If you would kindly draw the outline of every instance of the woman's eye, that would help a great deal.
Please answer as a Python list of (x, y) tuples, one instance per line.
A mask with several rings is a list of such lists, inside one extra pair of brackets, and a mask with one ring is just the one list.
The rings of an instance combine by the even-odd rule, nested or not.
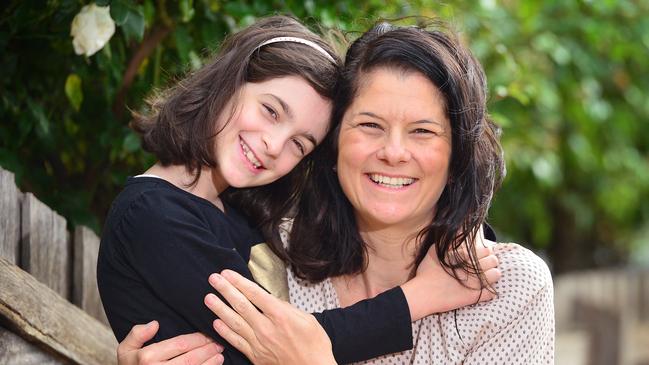
[(302, 155), (304, 155), (306, 151), (306, 149), (302, 143), (297, 139), (293, 138), (295, 139), (292, 140)]
[(364, 123), (360, 123), (359, 126), (369, 128), (377, 129), (381, 129), (381, 127), (379, 124), (371, 122), (362, 122)]
[(418, 128), (414, 130), (413, 129), (413, 133), (418, 134), (437, 134), (437, 133), (431, 130), (426, 129), (422, 128)]
[(271, 107), (265, 104), (263, 104), (263, 106), (272, 118), (276, 120), (278, 119), (278, 113)]

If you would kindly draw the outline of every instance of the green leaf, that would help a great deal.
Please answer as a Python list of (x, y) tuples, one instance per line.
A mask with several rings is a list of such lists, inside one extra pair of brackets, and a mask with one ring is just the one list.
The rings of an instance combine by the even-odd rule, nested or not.
[(141, 6), (130, 8), (127, 15), (126, 22), (121, 26), (127, 40), (136, 39), (137, 41), (141, 41), (143, 37), (145, 26), (145, 21), (143, 11)]
[(193, 0), (182, 0), (179, 2), (179, 6), (181, 14), (181, 21), (185, 23), (189, 22), (193, 17), (195, 13), (195, 11), (193, 7)]
[(138, 136), (134, 133), (133, 132), (129, 132), (126, 136), (123, 141), (123, 147), (126, 152), (131, 153), (135, 152), (135, 151), (139, 150), (140, 146), (140, 140)]
[(150, 27), (155, 21), (156, 10), (152, 0), (145, 0), (143, 4), (143, 12), (145, 20), (146, 26)]
[(189, 61), (189, 54), (192, 49), (192, 40), (186, 27), (182, 26), (178, 26), (174, 33), (175, 42), (178, 55), (184, 67)]
[(111, 3), (110, 10), (110, 14), (113, 20), (115, 21), (116, 25), (121, 26), (126, 23), (129, 15), (129, 6), (127, 2), (123, 0), (116, 0)]
[(111, 5), (112, 0), (95, 0), (95, 4), (98, 6), (102, 7)]
[(46, 114), (42, 106), (38, 103), (31, 101), (33, 100), (28, 100), (28, 105), (34, 119), (36, 123), (35, 122), (37, 132), (39, 135), (45, 138), (49, 137), (50, 133), (50, 122), (46, 115)]
[(68, 99), (75, 110), (75, 111), (79, 111), (83, 100), (83, 94), (81, 84), (81, 78), (76, 74), (71, 74), (66, 78), (65, 89), (65, 93)]

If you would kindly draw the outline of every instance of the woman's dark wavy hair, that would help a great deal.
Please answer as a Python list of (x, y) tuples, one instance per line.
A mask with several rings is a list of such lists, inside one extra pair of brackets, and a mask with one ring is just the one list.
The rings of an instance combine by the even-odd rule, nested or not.
[[(457, 278), (456, 269), (479, 273), (473, 242), (485, 220), (493, 194), (500, 185), (505, 172), (498, 128), (488, 117), (486, 107), (487, 88), (485, 75), (480, 64), (471, 53), (451, 32), (440, 26), (434, 28), (400, 27), (382, 23), (365, 33), (350, 46), (342, 73), (336, 86), (333, 117), (335, 128), (328, 136), (313, 158), (317, 167), (308, 174), (309, 187), (302, 195), (297, 206), (290, 236), (290, 244), (286, 256), (299, 277), (312, 281), (320, 281), (328, 277), (362, 272), (367, 266), (366, 245), (359, 234), (352, 207), (342, 191), (334, 168), (337, 155), (337, 142), (340, 125), (346, 111), (357, 94), (363, 79), (373, 70), (386, 68), (406, 72), (417, 72), (428, 78), (444, 94), (446, 111), (452, 130), (452, 149), (448, 182), (436, 206), (435, 215), (430, 224), (417, 234), (419, 245), (414, 265), (420, 264), (430, 246), (434, 245), (439, 260)], [(469, 259), (462, 259), (458, 252), (463, 245), (471, 253)]]
[[(219, 51), (207, 64), (172, 87), (149, 99), (149, 113), (135, 114), (130, 126), (141, 135), (143, 148), (154, 155), (163, 166), (182, 165), (195, 176), (194, 184), (199, 179), (202, 168), (215, 168), (214, 138), (223, 127), (215, 125), (222, 113), (229, 113), (228, 123), (234, 112), (227, 107), (229, 102), (235, 105), (238, 94), (244, 84), (250, 82), (262, 82), (276, 77), (295, 76), (303, 77), (323, 98), (332, 99), (334, 86), (339, 74), (341, 62), (333, 48), (295, 19), (287, 16), (272, 16), (259, 20), (247, 28), (226, 38)], [(267, 186), (247, 189), (229, 189), (219, 197), (248, 215), (254, 222), (262, 225), (270, 216), (286, 216), (305, 180), (304, 176), (313, 163), (308, 156), (287, 176)], [(334, 58), (333, 62), (320, 52), (307, 45), (293, 42), (278, 42), (259, 47), (262, 43), (272, 38), (288, 36), (297, 37), (317, 43)]]

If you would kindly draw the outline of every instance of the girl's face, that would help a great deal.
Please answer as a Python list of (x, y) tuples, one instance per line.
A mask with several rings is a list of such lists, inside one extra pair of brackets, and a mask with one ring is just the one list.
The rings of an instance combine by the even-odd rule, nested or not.
[(217, 130), (224, 128), (215, 136), (215, 149), (217, 165), (215, 173), (224, 185), (240, 188), (269, 184), (290, 172), (302, 158), (312, 151), (323, 139), (327, 131), (331, 112), (331, 101), (321, 96), (302, 78), (295, 76), (290, 76), (271, 79), (258, 83), (245, 83), (234, 106), (232, 118), (223, 126), (230, 116), (226, 111), (219, 120)]
[(363, 76), (357, 95), (343, 117), (338, 144), (337, 172), (342, 189), (354, 208), (359, 224), (374, 227), (403, 224), (416, 229), (428, 224), (434, 216), (436, 204), (447, 182), (451, 153), (451, 127), (445, 111), (445, 99), (434, 84), (420, 73), (380, 68)]

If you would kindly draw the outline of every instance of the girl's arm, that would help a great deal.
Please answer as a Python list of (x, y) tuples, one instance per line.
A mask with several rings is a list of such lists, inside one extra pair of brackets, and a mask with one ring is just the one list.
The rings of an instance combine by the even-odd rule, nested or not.
[[(309, 363), (314, 358), (320, 359), (323, 364), (335, 364), (329, 339), (310, 315), (274, 297), (252, 282), (232, 271), (226, 270), (220, 275), (216, 274), (210, 275), (210, 284), (231, 304), (231, 308), (213, 294), (206, 295), (205, 303), (220, 319), (214, 322), (214, 328), (221, 336), (249, 358), (256, 364), (294, 364)], [(429, 314), (448, 310), (475, 303), (492, 299), (494, 294), (489, 291), (472, 289), (479, 287), (478, 277), (468, 276), (464, 286), (445, 272), (429, 254), (418, 270), (416, 278), (406, 284), (403, 292), (413, 295), (418, 317), (428, 310)], [(349, 311), (357, 310), (363, 320), (372, 322), (353, 327), (359, 320), (353, 316), (349, 316), (352, 325), (343, 326), (348, 331), (342, 333), (347, 339), (344, 361), (337, 352), (335, 359), (342, 363), (369, 359), (366, 353), (375, 352), (379, 355), (390, 353), (385, 351), (395, 339), (405, 334), (391, 333), (381, 324), (391, 316), (385, 310), (391, 303), (383, 303), (380, 297), (362, 301), (350, 307), (328, 312), (342, 320)], [(500, 278), (500, 273), (496, 268), (498, 261), (489, 247), (478, 250), (481, 267), (491, 284)], [(368, 313), (376, 314), (376, 318), (362, 317)], [(399, 320), (404, 323), (412, 318), (407, 317)], [(363, 331), (368, 328), (374, 329), (369, 333)], [(380, 337), (381, 341), (367, 341)], [(398, 293), (402, 290), (397, 288), (392, 290)]]

